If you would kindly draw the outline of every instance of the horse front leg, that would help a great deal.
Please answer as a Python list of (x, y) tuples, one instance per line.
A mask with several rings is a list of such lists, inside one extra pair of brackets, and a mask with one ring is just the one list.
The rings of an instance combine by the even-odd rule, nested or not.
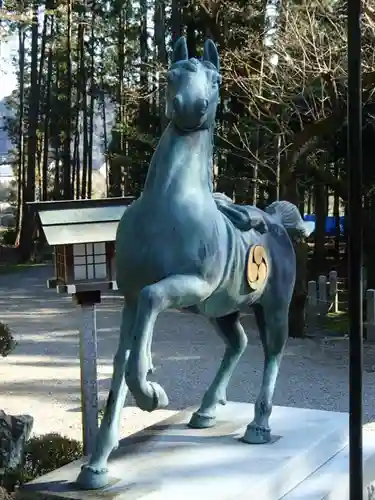
[(173, 307), (179, 308), (192, 306), (197, 304), (209, 296), (212, 291), (211, 286), (203, 279), (194, 275), (174, 275), (142, 289), (138, 297), (138, 304), (136, 316), (132, 332), (132, 346), (126, 370), (126, 382), (138, 406), (143, 410), (150, 411), (167, 406), (168, 398), (163, 388), (158, 384), (147, 380), (150, 364), (149, 354), (150, 350), (150, 341), (158, 314), (167, 309)]
[(257, 304), (253, 307), (257, 324), (260, 334), (265, 356), (264, 367), (261, 389), (255, 404), (255, 415), (254, 419), (247, 427), (243, 440), (244, 441), (251, 444), (263, 444), (271, 441), (271, 433), (269, 425), (269, 420), (272, 410), (272, 402), (276, 383), (284, 348), (288, 335), (288, 304), (282, 303), (272, 307), (264, 307), (263, 305)]
[(118, 347), (113, 364), (113, 373), (110, 391), (108, 396), (104, 414), (96, 440), (95, 450), (87, 464), (83, 466), (76, 482), (84, 489), (98, 489), (108, 485), (108, 470), (107, 468), (108, 458), (113, 449), (117, 446), (118, 442), (121, 412), (124, 405), (127, 393), (127, 386), (125, 380), (125, 370), (131, 346), (131, 339), (130, 335), (135, 317), (136, 309), (136, 304), (130, 303), (123, 307), (120, 331), (120, 338)]
[(152, 334), (148, 342), (147, 352), (148, 350), (148, 366), (149, 364), (148, 374), (152, 374), (155, 372), (155, 368), (153, 363), (152, 354)]
[(226, 392), (228, 384), (237, 365), (247, 345), (248, 340), (240, 321), (240, 313), (236, 312), (223, 317), (211, 320), (218, 334), (225, 342), (226, 348), (222, 362), (213, 382), (204, 395), (200, 408), (193, 414), (188, 425), (193, 428), (207, 428), (215, 425), (217, 404), (226, 404)]

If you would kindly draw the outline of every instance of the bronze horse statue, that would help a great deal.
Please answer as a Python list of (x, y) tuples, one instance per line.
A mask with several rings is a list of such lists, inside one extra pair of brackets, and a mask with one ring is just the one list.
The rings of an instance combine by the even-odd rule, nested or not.
[(84, 488), (95, 489), (108, 484), (107, 464), (110, 453), (118, 444), (120, 414), (129, 388), (139, 408), (149, 411), (164, 407), (168, 404), (167, 394), (159, 384), (146, 380), (152, 367), (151, 344), (155, 322), (159, 314), (169, 308), (179, 308), (208, 316), (226, 345), (225, 353), (218, 371), (199, 408), (192, 416), (189, 425), (195, 429), (214, 426), (217, 404), (225, 404), (228, 383), (247, 345), (247, 337), (240, 322), (240, 308), (253, 306), (265, 357), (262, 385), (256, 401), (254, 419), (247, 427), (243, 442), (259, 444), (270, 441), (269, 418), (271, 414), (273, 394), (285, 343), (288, 335), (288, 312), (295, 281), (295, 255), (290, 237), (291, 231), (308, 235), (314, 226), (304, 222), (295, 206), (287, 202), (274, 202), (264, 211), (252, 206), (237, 206), (225, 195), (213, 193), (212, 171), (213, 155), (213, 133), (221, 79), (217, 48), (210, 39), (205, 42), (202, 60), (189, 59), (185, 38), (176, 41), (168, 77), (166, 114), (169, 121), (151, 160), (143, 192), (125, 211), (117, 230), (116, 251), (117, 285), (124, 298), (119, 345), (115, 356), (112, 383), (104, 415), (97, 438), (96, 449), (87, 464), (83, 466), (77, 482)]

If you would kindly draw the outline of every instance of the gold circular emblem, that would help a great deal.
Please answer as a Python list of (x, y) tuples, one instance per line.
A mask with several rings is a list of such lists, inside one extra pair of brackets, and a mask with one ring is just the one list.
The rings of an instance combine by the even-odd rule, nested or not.
[(267, 280), (268, 272), (268, 266), (266, 254), (264, 247), (260, 245), (255, 245), (250, 248), (248, 256), (247, 267), (247, 280), (249, 285), (253, 290), (257, 290), (261, 288)]

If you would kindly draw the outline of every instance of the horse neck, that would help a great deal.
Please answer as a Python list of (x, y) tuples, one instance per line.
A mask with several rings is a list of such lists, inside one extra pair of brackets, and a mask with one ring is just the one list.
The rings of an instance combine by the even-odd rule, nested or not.
[(181, 196), (185, 193), (193, 191), (197, 194), (207, 194), (213, 192), (212, 169), (213, 143), (213, 128), (200, 130), (185, 134), (181, 133), (170, 123), (163, 133), (150, 164), (144, 188), (143, 195), (153, 194), (157, 196), (164, 194)]

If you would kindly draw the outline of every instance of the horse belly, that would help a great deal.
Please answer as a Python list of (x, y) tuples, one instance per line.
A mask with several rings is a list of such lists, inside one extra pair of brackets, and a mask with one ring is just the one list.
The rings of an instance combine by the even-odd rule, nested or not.
[(250, 289), (246, 279), (246, 271), (248, 251), (254, 240), (257, 241), (257, 234), (253, 230), (246, 232), (241, 232), (228, 222), (226, 249), (226, 265), (221, 277), (221, 281), (219, 285), (211, 296), (197, 306), (200, 312), (210, 317), (221, 317), (240, 310), (241, 306), (252, 303), (256, 300), (259, 293)]

